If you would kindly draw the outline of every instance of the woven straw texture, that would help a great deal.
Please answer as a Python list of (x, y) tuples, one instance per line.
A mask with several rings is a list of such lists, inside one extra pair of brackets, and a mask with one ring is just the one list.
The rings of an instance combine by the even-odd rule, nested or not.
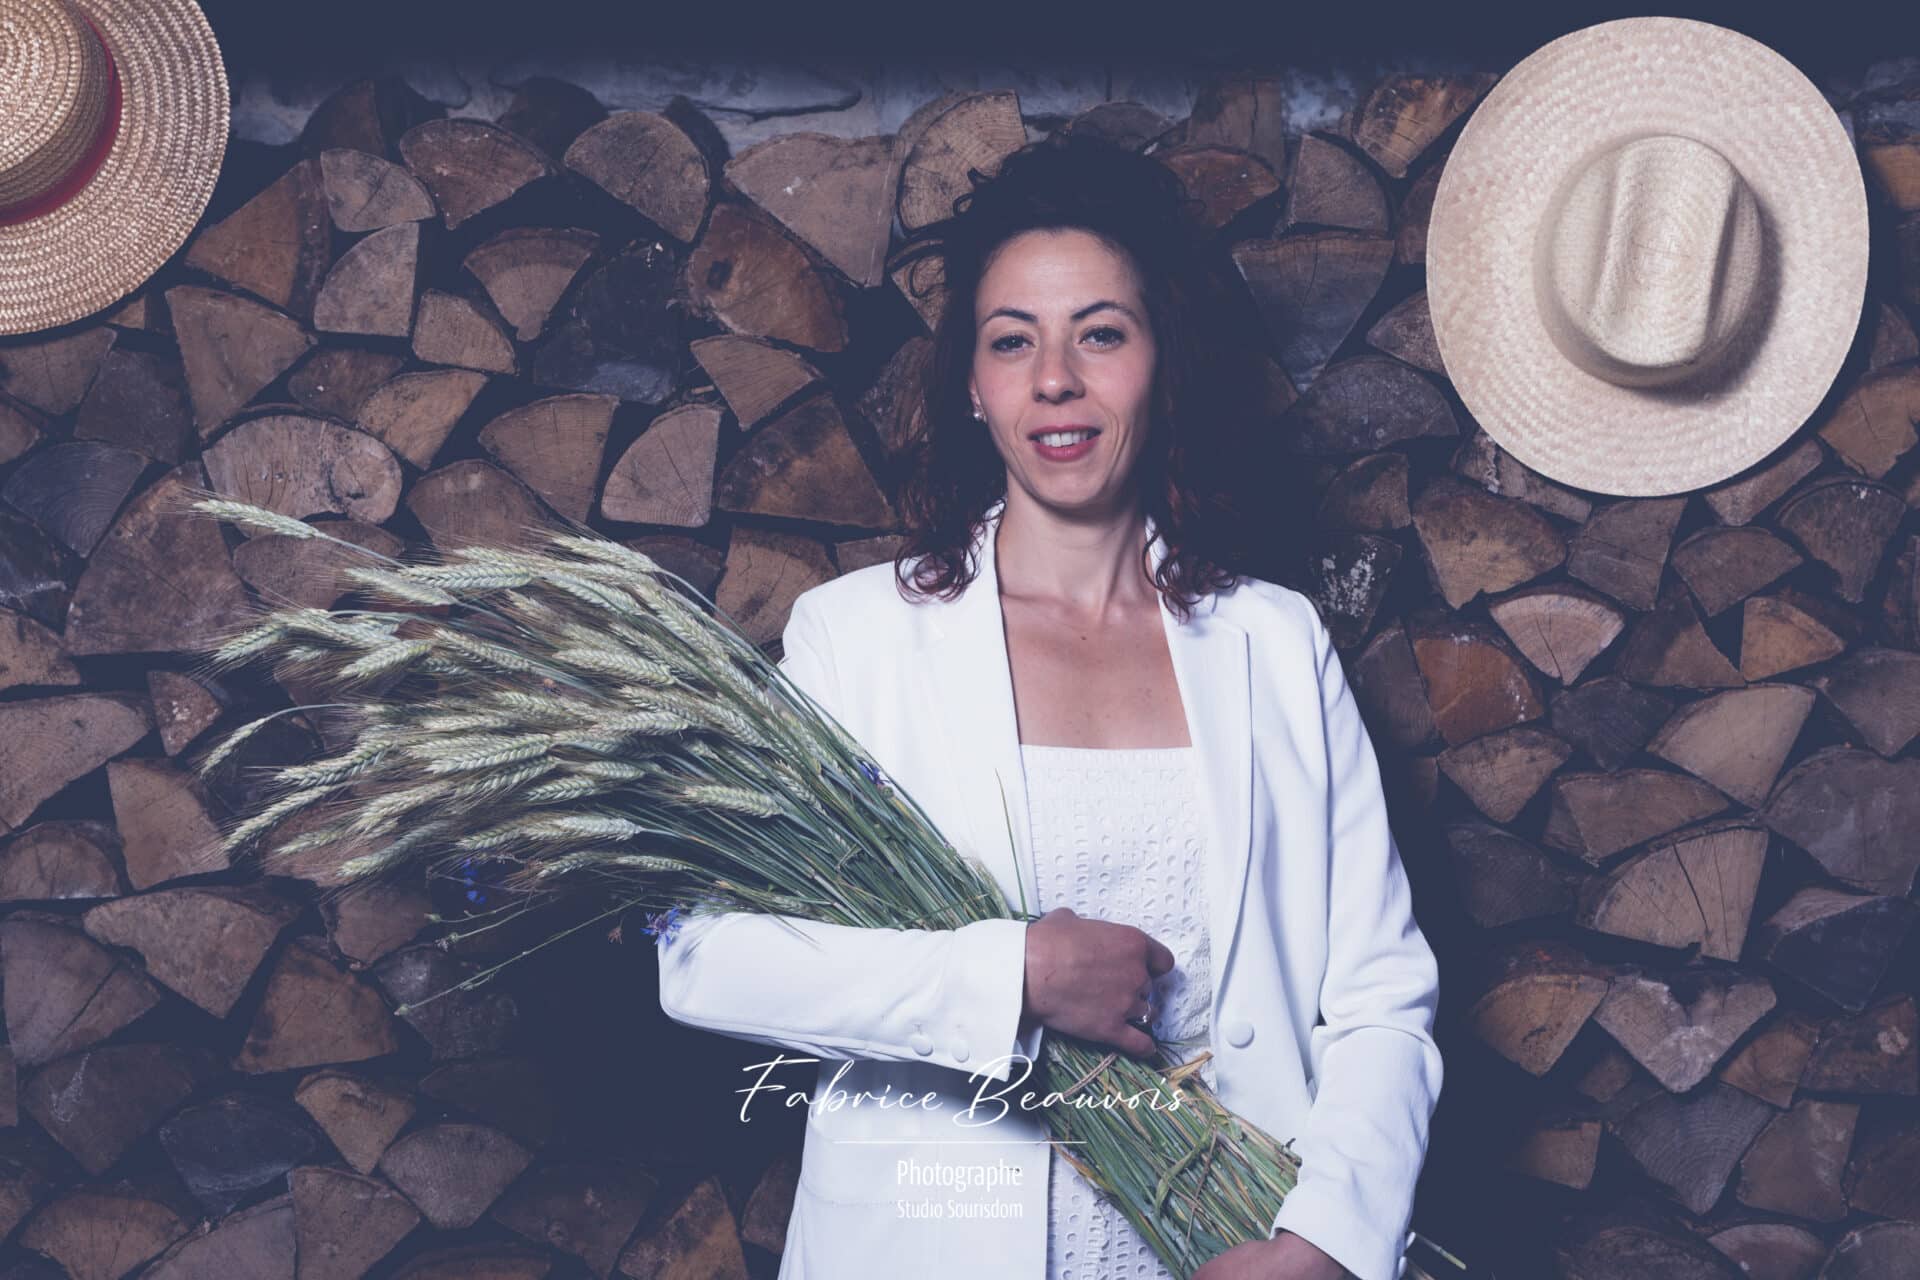
[[(1822, 401), (1854, 338), (1864, 300), (1868, 260), (1868, 214), (1863, 177), (1845, 127), (1815, 85), (1772, 49), (1736, 31), (1688, 19), (1649, 17), (1605, 22), (1553, 40), (1522, 61), (1490, 91), (1463, 128), (1442, 172), (1428, 229), (1427, 284), (1435, 334), (1445, 368), (1466, 407), (1497, 443), (1526, 465), (1557, 481), (1596, 492), (1643, 496), (1682, 493), (1716, 482), (1759, 462), (1795, 432)], [(1747, 332), (1739, 355), (1713, 376), (1666, 388), (1631, 387), (1584, 369), (1555, 345), (1536, 299), (1536, 235), (1562, 182), (1592, 157), (1631, 139), (1662, 134), (1696, 139), (1721, 153), (1758, 200), (1769, 269), (1759, 324)]]
[[(80, 319), (118, 301), (151, 276), (186, 240), (211, 198), (229, 133), (229, 88), (217, 44), (202, 12), (191, 0), (71, 0), (104, 35), (121, 78), (123, 112), (113, 147), (93, 179), (68, 201), (42, 216), (0, 227), (0, 333), (30, 333)], [(8, 144), (0, 165), (18, 161), (35, 139), (61, 138), (50, 115), (26, 112), (20, 88), (43, 76), (50, 91), (35, 97), (46, 113), (89, 71), (90, 60), (69, 41), (41, 39), (43, 32), (66, 23), (46, 21), (52, 0), (0, 0), (0, 82), (7, 83), (3, 104), (16, 119), (0, 120)]]

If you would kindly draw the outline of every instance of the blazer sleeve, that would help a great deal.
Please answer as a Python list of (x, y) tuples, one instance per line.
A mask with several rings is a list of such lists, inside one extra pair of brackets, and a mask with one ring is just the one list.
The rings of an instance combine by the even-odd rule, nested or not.
[[(748, 911), (690, 914), (659, 946), (659, 999), (664, 1012), (677, 1022), (823, 1059), (866, 1058), (935, 1063), (1002, 1082), (1016, 1075), (1013, 1053), (1037, 1058), (1042, 1027), (1019, 1034), (1025, 979), (1025, 921), (985, 920), (950, 930), (861, 928)], [(808, 592), (795, 599), (783, 636), (782, 671), (836, 719), (841, 694), (816, 602)]]
[(1443, 1062), (1432, 1034), (1439, 993), (1436, 959), (1414, 919), (1409, 883), (1389, 824), (1376, 756), (1327, 628), (1309, 604), (1328, 752), (1330, 893), (1328, 961), (1320, 992), (1321, 1018), (1310, 1036), (1311, 1079), (1317, 1083), (1305, 1130), (1294, 1146), (1302, 1161), (1298, 1183), (1284, 1201), (1272, 1228), (1289, 1230), (1321, 1248), (1361, 1280), (1396, 1280), (1409, 1236), (1414, 1191), (1427, 1149), (1428, 1126), (1442, 1086)]

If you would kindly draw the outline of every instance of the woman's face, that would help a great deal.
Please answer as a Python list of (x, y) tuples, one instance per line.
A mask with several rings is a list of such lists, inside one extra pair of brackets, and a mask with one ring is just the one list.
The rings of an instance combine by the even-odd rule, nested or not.
[[(981, 280), (976, 302), (976, 335), (970, 383), (971, 398), (1007, 467), (1009, 492), (1016, 484), (1038, 503), (1061, 510), (1094, 511), (1122, 509), (1133, 499), (1132, 470), (1147, 436), (1156, 354), (1136, 273), (1129, 259), (1084, 230), (1060, 229), (1023, 232), (1002, 245)], [(1096, 430), (1090, 442), (1052, 449), (1037, 437), (1082, 427)]]

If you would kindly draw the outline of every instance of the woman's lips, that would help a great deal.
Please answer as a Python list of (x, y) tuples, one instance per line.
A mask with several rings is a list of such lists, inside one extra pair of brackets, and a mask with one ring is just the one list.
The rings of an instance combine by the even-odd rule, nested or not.
[(1041, 439), (1035, 437), (1031, 442), (1042, 458), (1050, 461), (1067, 462), (1075, 460), (1090, 452), (1098, 438), (1098, 432), (1072, 444), (1064, 446), (1052, 446), (1042, 443)]

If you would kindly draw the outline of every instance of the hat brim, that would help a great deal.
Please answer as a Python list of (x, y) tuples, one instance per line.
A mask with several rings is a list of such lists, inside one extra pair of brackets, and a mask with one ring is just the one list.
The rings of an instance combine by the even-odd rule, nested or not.
[[(1822, 401), (1852, 344), (1864, 304), (1870, 227), (1864, 180), (1846, 129), (1817, 87), (1773, 49), (1736, 31), (1691, 19), (1647, 17), (1609, 21), (1559, 37), (1528, 56), (1494, 86), (1464, 126), (1437, 184), (1427, 239), (1427, 288), (1435, 335), (1445, 370), (1470, 413), (1498, 444), (1527, 466), (1565, 484), (1605, 493), (1648, 496), (1690, 491), (1733, 475), (1761, 460), (1796, 432)], [(1620, 386), (1580, 368), (1557, 348), (1534, 303), (1534, 232), (1566, 176), (1596, 149), (1648, 132), (1685, 135), (1712, 146), (1731, 162), (1758, 199), (1777, 260), (1775, 300), (1766, 325), (1737, 369), (1703, 392), (1657, 392)]]
[(0, 227), (0, 334), (19, 334), (52, 328), (90, 315), (122, 299), (150, 277), (183, 244), (206, 209), (224, 159), (229, 127), (229, 88), (220, 51), (205, 16), (192, 0), (73, 0), (106, 39), (122, 82), (122, 116), (116, 137), (97, 174), (69, 200), (39, 217)]

